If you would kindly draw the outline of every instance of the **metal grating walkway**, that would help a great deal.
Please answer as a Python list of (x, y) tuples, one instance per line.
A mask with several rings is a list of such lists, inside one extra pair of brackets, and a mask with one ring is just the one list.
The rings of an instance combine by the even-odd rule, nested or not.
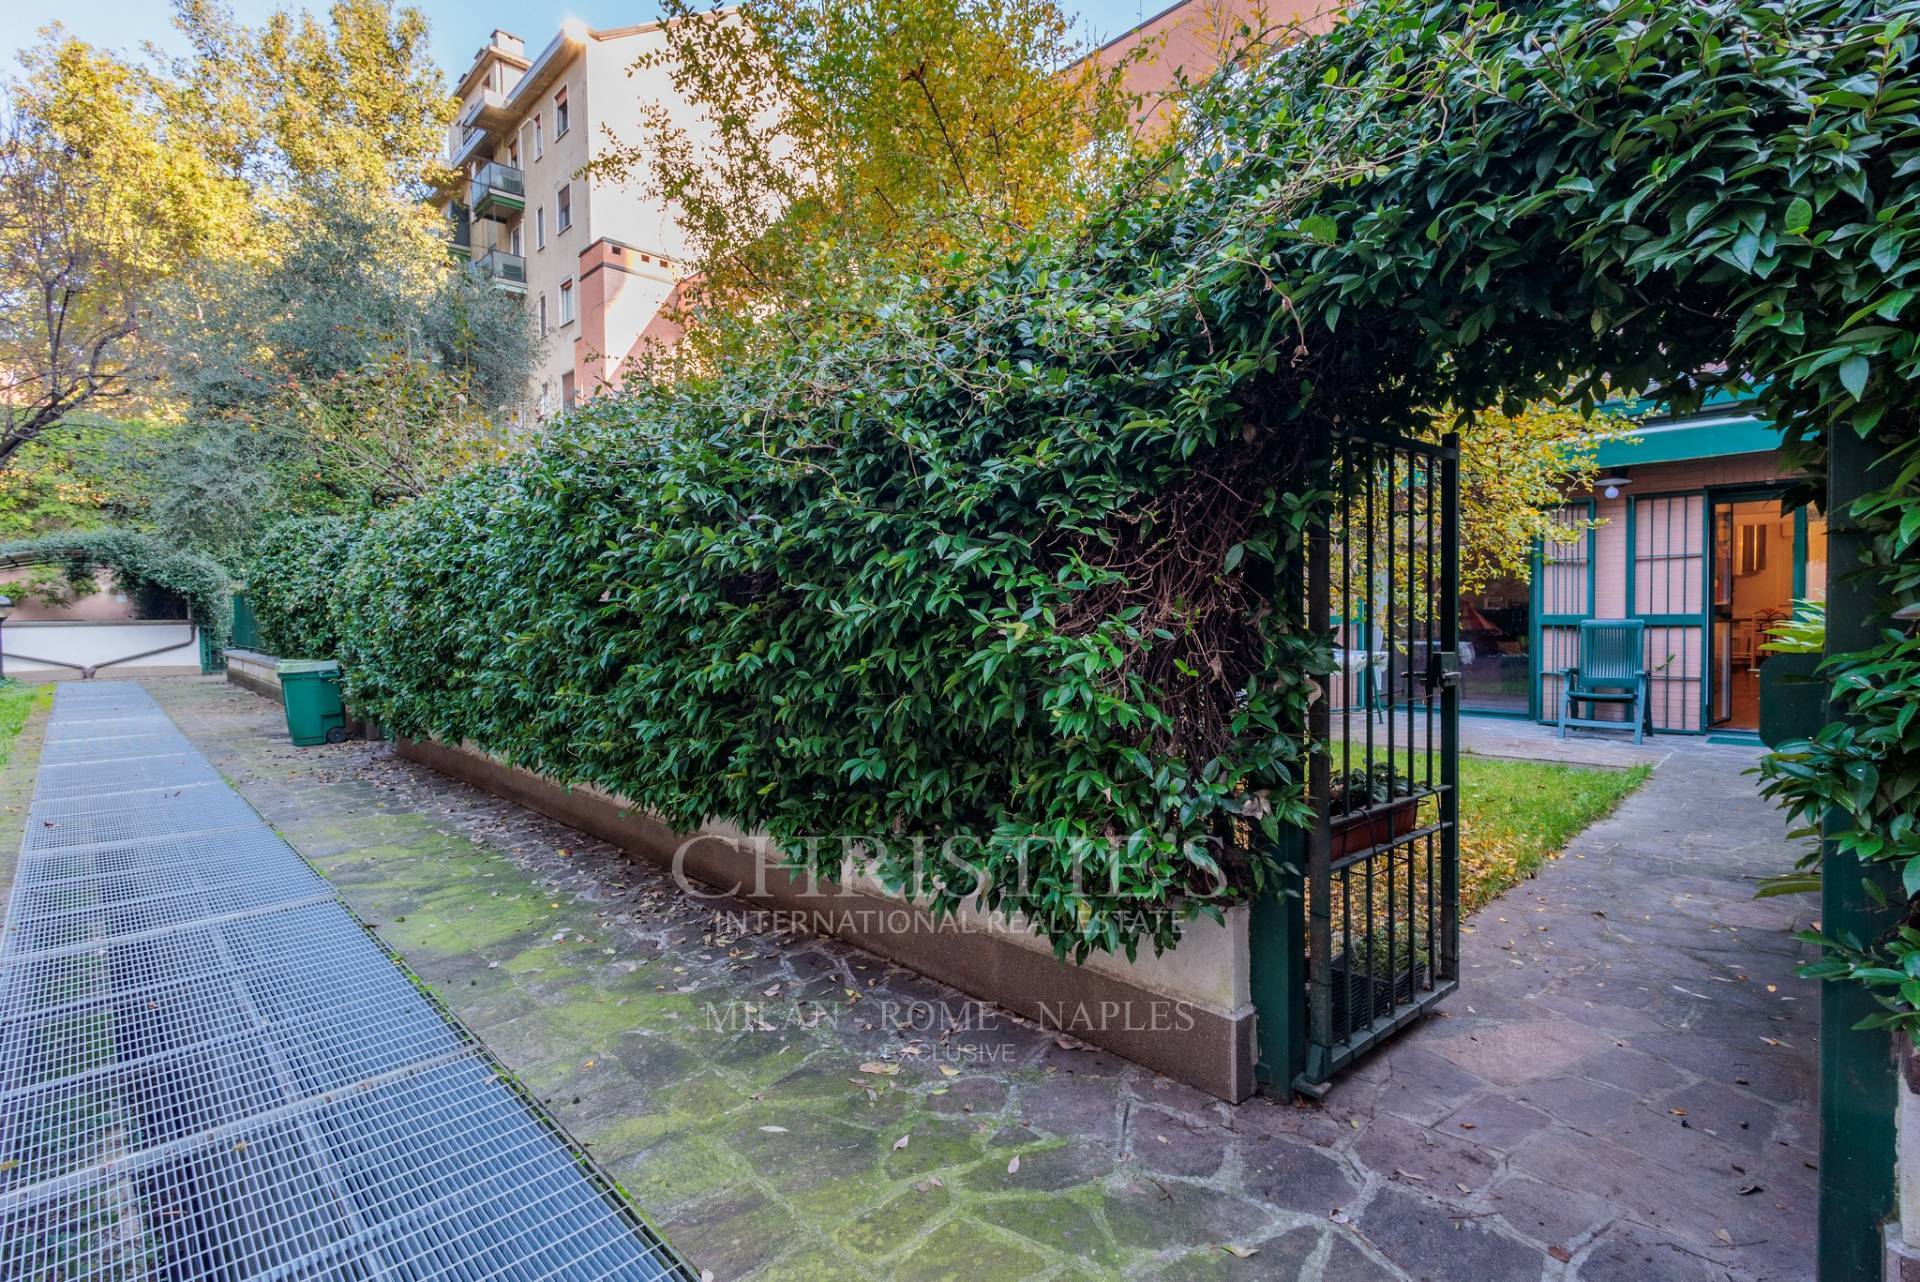
[(61, 685), (52, 714), (0, 948), (0, 1279), (513, 1279), (693, 1280), (693, 1275), (467, 1033), (432, 1004), (317, 876), (217, 774), (141, 688), (121, 683)]

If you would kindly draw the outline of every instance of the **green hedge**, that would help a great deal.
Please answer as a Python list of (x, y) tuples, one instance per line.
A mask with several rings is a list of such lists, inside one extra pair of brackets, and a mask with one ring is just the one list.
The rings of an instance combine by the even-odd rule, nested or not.
[[(1425, 433), (1430, 405), (1480, 406), (1651, 385), (1679, 409), (1749, 371), (1768, 375), (1757, 405), (1815, 470), (1830, 425), (1910, 443), (1920, 342), (1906, 310), (1920, 229), (1909, 175), (1920, 171), (1919, 0), (1734, 0), (1710, 6), (1559, 0), (1530, 6), (1359, 4), (1332, 33), (1200, 93), (1186, 150), (1147, 161), (1080, 229), (938, 288), (907, 281), (892, 307), (838, 320), (831, 306), (771, 330), (809, 336), (708, 378), (597, 403), (527, 457), (477, 472), (380, 521), (349, 558), (342, 649), (356, 703), (403, 733), (467, 742), (565, 781), (604, 785), (686, 827), (715, 815), (770, 829), (790, 858), (831, 873), (843, 839), (862, 838), (879, 874), (941, 909), (978, 895), (1075, 953), (1170, 942), (1219, 876), (1244, 888), (1265, 866), (1213, 844), (1251, 818), (1257, 846), (1303, 814), (1298, 763), (1310, 673), (1327, 665), (1324, 619), (1304, 618), (1296, 553), (1322, 442), (1351, 427)], [(916, 842), (966, 842), (957, 858), (916, 860)]]
[(333, 658), (342, 652), (339, 614), (341, 587), (352, 548), (365, 529), (365, 522), (343, 517), (297, 517), (276, 522), (261, 535), (247, 570), (247, 595), (255, 614), (259, 644), (268, 653), (285, 658)]
[(211, 634), (215, 648), (224, 647), (231, 628), (231, 583), (225, 570), (210, 557), (179, 550), (152, 536), (134, 531), (106, 529), (80, 532), (60, 532), (0, 543), (0, 559), (17, 566), (38, 565), (58, 568), (77, 591), (91, 591), (96, 571), (103, 567), (113, 572), (115, 587), (137, 600), (158, 591), (178, 598), (184, 605), (190, 619)]

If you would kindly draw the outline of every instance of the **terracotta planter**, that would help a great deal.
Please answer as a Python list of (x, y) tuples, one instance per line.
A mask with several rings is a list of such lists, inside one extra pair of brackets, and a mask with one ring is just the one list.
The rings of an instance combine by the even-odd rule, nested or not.
[(1332, 858), (1337, 859), (1384, 844), (1413, 830), (1416, 826), (1419, 798), (1411, 796), (1394, 801), (1387, 809), (1375, 809), (1346, 816), (1334, 816), (1330, 826), (1330, 853)]

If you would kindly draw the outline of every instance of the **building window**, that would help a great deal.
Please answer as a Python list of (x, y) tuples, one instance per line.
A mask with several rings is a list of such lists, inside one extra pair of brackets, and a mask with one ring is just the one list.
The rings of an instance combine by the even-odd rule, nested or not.
[(512, 168), (521, 168), (521, 151), (520, 140), (516, 139), (509, 143), (508, 162)]
[(558, 293), (559, 303), (559, 314), (558, 323), (563, 326), (575, 320), (574, 290), (573, 281), (569, 279), (560, 284)]
[(516, 222), (509, 231), (509, 252), (515, 255), (522, 255), (524, 251), (524, 244), (523, 225)]
[(544, 249), (547, 241), (546, 222), (544, 204), (540, 204), (535, 211), (535, 237), (536, 249)]
[(543, 290), (538, 297), (539, 334), (542, 338), (546, 337), (549, 331), (549, 324), (548, 301)]
[(534, 154), (531, 142), (531, 124), (520, 127), (519, 136), (516, 142), (516, 153), (521, 154)]
[(577, 404), (575, 377), (573, 371), (564, 371), (560, 381), (562, 407), (570, 409)]
[(556, 208), (556, 232), (562, 233), (569, 229), (571, 223), (570, 184), (562, 184), (558, 190)]
[(544, 147), (543, 126), (541, 114), (536, 113), (532, 121), (532, 129), (533, 143), (532, 154), (536, 160), (543, 155)]
[(563, 87), (554, 95), (555, 125), (555, 135), (556, 140), (565, 135), (569, 127), (569, 112), (567, 90)]

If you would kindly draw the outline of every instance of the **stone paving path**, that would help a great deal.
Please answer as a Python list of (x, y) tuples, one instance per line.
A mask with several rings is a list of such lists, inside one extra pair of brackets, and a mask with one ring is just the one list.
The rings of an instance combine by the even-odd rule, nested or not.
[(1673, 751), (1646, 787), (1544, 872), (1475, 916), (1464, 942), (1465, 983), (1447, 1007), (1338, 1084), (1324, 1105), (1220, 1104), (1133, 1065), (1059, 1041), (899, 969), (826, 941), (775, 939), (593, 840), (396, 758), (384, 744), (292, 749), (275, 705), (216, 682), (181, 678), (148, 685), (186, 732), (557, 1114), (692, 1259), (722, 1280), (1288, 1279), (1648, 1282), (1806, 1278), (1812, 1270), (1814, 993), (1791, 974), (1807, 904), (1750, 899), (1753, 880), (1790, 862), (1777, 820), (1739, 775), (1751, 753), (1693, 744)]

